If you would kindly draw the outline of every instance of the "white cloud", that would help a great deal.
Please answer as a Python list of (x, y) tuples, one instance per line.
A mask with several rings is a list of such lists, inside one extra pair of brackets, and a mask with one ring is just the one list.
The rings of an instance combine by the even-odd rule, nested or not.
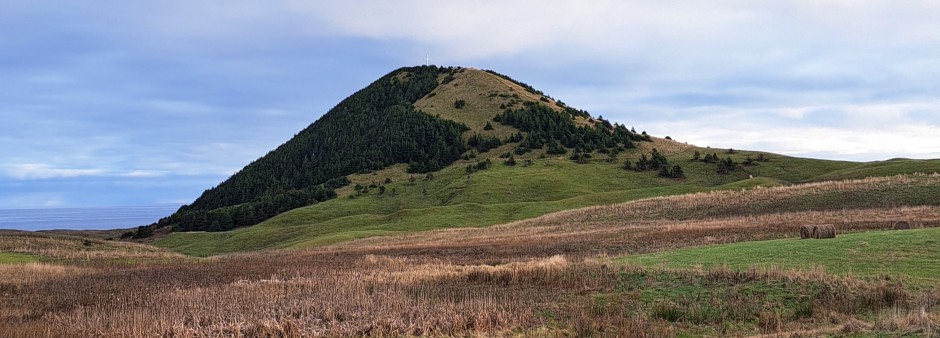
[[(878, 48), (883, 46), (918, 45), (939, 41), (940, 11), (936, 2), (915, 0), (901, 5), (891, 1), (844, 2), (840, 1), (764, 1), (757, 2), (725, 1), (694, 2), (684, 1), (575, 1), (571, 0), (502, 2), (462, 0), (444, 2), (427, 0), (383, 1), (346, 1), (334, 5), (299, 0), (288, 2), (292, 9), (316, 19), (314, 27), (321, 29), (324, 24), (337, 33), (376, 39), (403, 39), (425, 44), (450, 57), (464, 60), (497, 56), (512, 56), (549, 46), (575, 53), (580, 49), (587, 53), (616, 52), (641, 53), (654, 58), (670, 54), (672, 59), (689, 59), (680, 54), (705, 50), (729, 56), (729, 46), (739, 52), (745, 47), (758, 58), (790, 57), (803, 52), (818, 52), (821, 43), (840, 43)], [(546, 55), (548, 59), (559, 55)]]
[(106, 172), (100, 169), (82, 169), (60, 168), (56, 168), (46, 164), (34, 164), (15, 164), (6, 166), (4, 169), (7, 175), (13, 178), (22, 180), (37, 179), (62, 178), (85, 176), (100, 176)]
[(121, 173), (117, 176), (128, 177), (142, 178), (163, 177), (169, 173), (165, 171), (147, 170), (135, 170)]
[(11, 164), (3, 167), (3, 172), (9, 177), (20, 180), (54, 179), (61, 178), (83, 177), (94, 176), (102, 177), (106, 176), (132, 178), (151, 178), (168, 176), (169, 172), (165, 170), (144, 170), (114, 171), (97, 168), (91, 169), (59, 168), (48, 164), (28, 163), (23, 163), (19, 164)]
[[(833, 106), (828, 114), (830, 121), (794, 124), (768, 117), (766, 112), (744, 110), (726, 111), (721, 108), (700, 108), (684, 112), (681, 119), (659, 120), (652, 118), (642, 122), (653, 127), (651, 133), (662, 136), (669, 135), (677, 141), (703, 146), (767, 151), (786, 155), (810, 157), (823, 155), (829, 159), (862, 161), (883, 160), (895, 157), (920, 158), (940, 158), (940, 120), (927, 122), (911, 119), (907, 112), (898, 112), (899, 107), (921, 107), (918, 103), (882, 105), (884, 114), (878, 114), (878, 106)], [(802, 109), (783, 109), (783, 111), (798, 111)], [(856, 113), (861, 115), (852, 117)]]
[(810, 107), (785, 108), (775, 111), (780, 116), (792, 119), (800, 119), (804, 118), (808, 114), (813, 111), (821, 108), (821, 106), (814, 106)]

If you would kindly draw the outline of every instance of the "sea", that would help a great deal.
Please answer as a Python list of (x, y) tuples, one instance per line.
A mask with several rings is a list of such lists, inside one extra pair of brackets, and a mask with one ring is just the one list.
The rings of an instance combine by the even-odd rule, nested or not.
[(0, 209), (0, 229), (11, 229), (32, 231), (61, 229), (76, 230), (101, 230), (125, 228), (130, 228), (150, 224), (175, 212), (180, 207), (177, 205), (161, 205), (157, 206), (132, 206), (110, 207), (63, 208), (23, 209)]

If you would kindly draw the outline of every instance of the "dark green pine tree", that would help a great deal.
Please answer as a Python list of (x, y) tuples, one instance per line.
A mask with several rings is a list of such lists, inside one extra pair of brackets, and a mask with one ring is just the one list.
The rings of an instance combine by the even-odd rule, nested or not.
[(671, 172), (671, 177), (676, 178), (684, 178), (684, 172), (682, 168), (678, 165), (674, 165)]
[(663, 177), (671, 177), (671, 174), (669, 168), (664, 166), (665, 167), (661, 167), (658, 173), (658, 176)]

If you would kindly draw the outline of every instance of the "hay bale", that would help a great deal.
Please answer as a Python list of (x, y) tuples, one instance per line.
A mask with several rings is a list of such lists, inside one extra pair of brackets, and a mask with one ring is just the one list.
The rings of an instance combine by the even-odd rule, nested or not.
[(808, 239), (812, 238), (812, 234), (813, 228), (815, 226), (809, 225), (804, 225), (800, 226), (800, 238), (803, 239)]
[(812, 237), (815, 239), (819, 239), (836, 238), (836, 230), (833, 224), (825, 224), (823, 225), (817, 225), (813, 226)]
[(894, 230), (898, 230), (909, 229), (912, 227), (911, 226), (910, 222), (906, 221), (898, 221), (893, 224), (892, 229)]

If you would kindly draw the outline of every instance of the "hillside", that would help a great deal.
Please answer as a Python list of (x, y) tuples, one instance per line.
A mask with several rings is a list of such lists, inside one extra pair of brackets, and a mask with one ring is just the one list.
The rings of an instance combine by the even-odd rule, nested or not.
[[(624, 170), (620, 164), (594, 159), (586, 164), (579, 164), (565, 158), (532, 159), (531, 166), (507, 166), (499, 160), (489, 169), (467, 175), (464, 166), (474, 161), (460, 160), (452, 166), (434, 174), (433, 180), (426, 180), (423, 176), (411, 183), (404, 167), (400, 166), (370, 174), (350, 175), (353, 185), (369, 186), (373, 182), (386, 188), (384, 195), (374, 187), (367, 192), (347, 188), (338, 190), (340, 197), (323, 203), (289, 211), (256, 226), (225, 232), (175, 233), (154, 243), (175, 251), (201, 256), (273, 248), (299, 248), (320, 246), (360, 238), (456, 227), (483, 227), (531, 218), (553, 212), (581, 207), (605, 205), (651, 197), (718, 190), (740, 190), (746, 188), (788, 185), (796, 182), (811, 181), (832, 171), (865, 165), (861, 164), (772, 156), (773, 160), (760, 165), (762, 173), (773, 176), (749, 179), (746, 171), (717, 176), (711, 165), (689, 161), (693, 148), (670, 156), (670, 160), (685, 165), (686, 178), (680, 180), (659, 177), (652, 173)], [(842, 209), (836, 196), (822, 201)], [(908, 195), (904, 189), (897, 191), (897, 201), (903, 201)], [(733, 155), (745, 158), (749, 152), (743, 152)], [(804, 199), (804, 204), (821, 201)], [(879, 192), (872, 196), (872, 201), (877, 200)], [(867, 207), (877, 206), (879, 202), (872, 202)], [(392, 183), (383, 183), (387, 177)]]
[[(456, 227), (482, 227), (529, 218), (556, 211), (635, 200), (640, 198), (724, 189), (736, 189), (825, 180), (885, 176), (900, 173), (940, 171), (940, 161), (897, 160), (887, 164), (816, 160), (752, 151), (701, 148), (666, 139), (655, 138), (600, 119), (550, 97), (525, 84), (493, 72), (464, 68), (414, 67), (392, 72), (343, 102), (287, 143), (254, 163), (154, 227), (171, 226), (178, 232), (158, 239), (154, 244), (180, 252), (201, 256), (261, 249), (311, 247), (371, 236)], [(351, 110), (343, 108), (373, 96), (375, 92), (412, 93), (390, 101), (396, 107), (460, 133), (461, 142), (443, 143), (442, 149), (451, 149), (458, 157), (435, 157), (434, 166), (397, 156), (323, 175), (310, 161), (289, 162), (300, 155), (280, 155), (291, 151), (301, 155), (306, 147), (319, 146), (320, 131), (335, 128), (322, 126)], [(251, 183), (275, 176), (277, 184), (315, 190), (328, 195), (328, 200), (299, 198), (283, 188), (268, 188), (262, 198), (245, 203), (231, 197), (231, 187), (251, 186), (255, 191), (269, 183), (246, 184), (246, 176)], [(314, 186), (305, 188), (278, 171), (292, 165), (297, 166), (295, 173)], [(385, 125), (364, 125), (352, 128), (365, 137), (388, 129)], [(206, 200), (226, 200), (235, 204), (205, 211)], [(339, 146), (348, 157), (361, 143), (322, 146), (326, 148)], [(259, 203), (278, 216), (246, 212)], [(400, 85), (420, 81), (420, 91), (401, 90)], [(372, 108), (361, 117), (365, 118), (381, 112)], [(415, 133), (394, 134), (403, 141)], [(239, 226), (261, 222), (248, 228)]]
[[(644, 198), (622, 203), (608, 204), (558, 212), (491, 227), (472, 229), (444, 229), (357, 240), (333, 245), (332, 248), (355, 248), (373, 250), (387, 248), (444, 251), (447, 247), (486, 246), (485, 252), (509, 251), (535, 256), (577, 252), (600, 253), (647, 253), (695, 245), (798, 237), (799, 225), (834, 223), (841, 233), (890, 229), (894, 221), (907, 220), (923, 227), (940, 227), (940, 174), (917, 174), (838, 181), (830, 181), (747, 189), (736, 188), (679, 195)], [(521, 247), (511, 247), (521, 242), (527, 243)]]
[(221, 231), (258, 223), (290, 209), (314, 204), (336, 197), (334, 190), (348, 184), (347, 175), (381, 170), (395, 164), (406, 164), (408, 173), (437, 172), (462, 157), (470, 158), (504, 144), (514, 143), (514, 154), (521, 155), (547, 146), (551, 153), (558, 155), (567, 153), (569, 148), (580, 154), (594, 152), (611, 153), (634, 147), (633, 141), (648, 141), (649, 137), (603, 121), (595, 121), (585, 112), (564, 106), (526, 85), (493, 73), (462, 68), (444, 68), (425, 66), (398, 69), (384, 76), (346, 99), (278, 148), (250, 164), (217, 186), (207, 190), (191, 204), (183, 206), (177, 212), (153, 225), (139, 228), (132, 237), (148, 237), (157, 229), (165, 228), (171, 231)]

